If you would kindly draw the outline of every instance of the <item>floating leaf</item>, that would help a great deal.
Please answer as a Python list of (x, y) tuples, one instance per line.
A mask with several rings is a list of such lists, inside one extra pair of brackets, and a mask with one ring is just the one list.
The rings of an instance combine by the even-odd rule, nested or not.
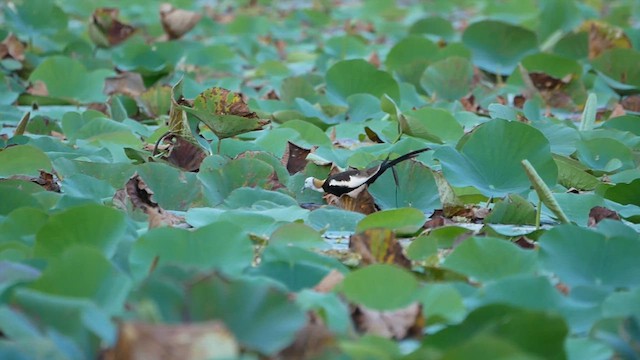
[(421, 78), (420, 83), (433, 97), (451, 101), (457, 100), (463, 97), (472, 91), (472, 83), (474, 71), (471, 62), (465, 58), (457, 56), (453, 56), (431, 64), (425, 71)]
[(548, 140), (537, 130), (523, 123), (495, 119), (477, 127), (461, 146), (460, 152), (447, 146), (437, 150), (434, 156), (440, 160), (445, 178), (454, 186), (474, 186), (483, 194), (489, 196), (504, 196), (510, 193), (519, 193), (529, 189), (530, 183), (520, 163), (522, 159), (527, 159), (533, 164), (545, 183), (554, 184), (557, 177), (557, 168), (549, 150)]
[(471, 49), (473, 56), (473, 61), (476, 66), (493, 73), (501, 75), (510, 75), (516, 67), (519, 61), (527, 55), (537, 51), (537, 39), (534, 33), (522, 27), (492, 20), (484, 20), (472, 24), (466, 28), (463, 34), (462, 39), (465, 45)]
[(7, 148), (0, 151), (0, 177), (8, 177), (14, 175), (25, 175), (38, 176), (40, 170), (50, 171), (52, 167), (48, 156), (38, 148), (28, 145), (19, 145)]
[(412, 234), (416, 232), (421, 228), (425, 221), (425, 217), (421, 210), (413, 208), (403, 208), (399, 209), (388, 210), (377, 212), (369, 215), (360, 221), (357, 225), (356, 232), (360, 232), (369, 229), (380, 228), (384, 228), (393, 230), (400, 234)]
[(182, 109), (195, 116), (216, 134), (221, 139), (235, 136), (246, 132), (260, 129), (265, 125), (269, 123), (269, 120), (259, 118), (256, 113), (251, 111), (246, 104), (239, 93), (234, 93), (222, 88), (215, 87), (206, 90), (197, 96), (194, 101), (193, 107), (182, 106)]
[(400, 91), (397, 83), (389, 73), (377, 69), (372, 65), (365, 61), (360, 59), (346, 60), (338, 62), (328, 69), (326, 75), (327, 90), (344, 101), (351, 95), (364, 93), (369, 94), (379, 98), (386, 94), (397, 101), (400, 97)]
[(418, 287), (418, 283), (415, 277), (409, 272), (393, 265), (381, 264), (375, 264), (354, 271), (346, 276), (343, 282), (343, 292), (350, 301), (360, 304), (372, 309), (381, 310), (390, 310), (402, 308), (410, 304), (415, 298), (415, 294)]
[(536, 253), (530, 250), (525, 250), (507, 240), (485, 237), (481, 238), (473, 237), (464, 241), (447, 257), (443, 263), (443, 267), (460, 273), (468, 276), (476, 281), (486, 282), (493, 281), (510, 276), (522, 274), (532, 274), (536, 269)]

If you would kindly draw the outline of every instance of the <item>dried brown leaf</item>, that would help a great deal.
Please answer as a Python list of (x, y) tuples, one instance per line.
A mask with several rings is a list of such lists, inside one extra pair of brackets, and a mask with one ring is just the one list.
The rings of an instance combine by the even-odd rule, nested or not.
[(369, 229), (361, 233), (355, 234), (350, 237), (349, 245), (349, 249), (354, 252), (360, 254), (362, 264), (366, 265), (378, 263), (395, 264), (405, 268), (411, 268), (411, 261), (405, 257), (402, 247), (395, 236), (394, 232), (388, 229)]
[(48, 90), (46, 84), (39, 80), (35, 80), (37, 81), (32, 82), (26, 90), (26, 92), (32, 95), (45, 97), (49, 96)]
[(122, 323), (119, 327), (117, 343), (114, 348), (106, 352), (105, 359), (110, 360), (145, 360), (149, 359), (164, 360), (182, 359), (187, 360), (221, 359), (236, 358), (240, 352), (240, 348), (235, 338), (221, 321), (203, 323), (170, 325), (137, 323)]
[(195, 26), (202, 18), (202, 14), (196, 12), (176, 8), (169, 3), (164, 3), (160, 5), (160, 16), (163, 29), (170, 39), (178, 39), (188, 32), (192, 30)]
[(141, 209), (149, 218), (149, 229), (164, 226), (177, 226), (184, 223), (184, 219), (168, 212), (158, 205), (158, 204), (153, 198), (154, 193), (136, 172), (127, 182), (125, 185), (125, 191), (134, 208)]
[(288, 141), (288, 144), (286, 148), (282, 158), (282, 162), (286, 167), (290, 175), (303, 171), (307, 164), (306, 156), (307, 157), (311, 151), (310, 149), (306, 149)]
[(640, 112), (640, 95), (632, 95), (626, 97), (622, 99), (620, 103), (624, 109), (625, 110), (633, 112)]
[(335, 287), (343, 281), (345, 276), (340, 272), (334, 269), (329, 272), (314, 288), (315, 292), (326, 293), (331, 292)]
[(103, 92), (107, 95), (119, 94), (123, 94), (132, 98), (136, 98), (142, 94), (146, 89), (144, 85), (142, 77), (139, 73), (131, 72), (123, 72), (115, 76), (106, 78)]
[(13, 33), (9, 33), (5, 38), (0, 44), (0, 59), (11, 58), (20, 62), (24, 61), (25, 57), (24, 53), (25, 49), (25, 44), (22, 43)]
[(294, 342), (289, 346), (280, 352), (278, 358), (288, 360), (296, 360), (315, 359), (330, 347), (336, 344), (336, 339), (332, 332), (328, 329), (322, 320), (314, 312), (308, 312), (308, 321), (306, 325), (296, 333)]
[(588, 222), (588, 226), (593, 227), (597, 225), (601, 221), (604, 219), (608, 219), (619, 220), (621, 219), (618, 213), (605, 207), (599, 206), (595, 206), (590, 210), (589, 215)]
[(405, 308), (391, 311), (380, 311), (369, 309), (361, 305), (353, 307), (352, 318), (358, 331), (368, 334), (375, 335), (391, 339), (400, 340), (412, 336), (420, 336), (424, 323), (421, 305), (414, 303)]
[(90, 34), (95, 42), (100, 46), (106, 47), (116, 45), (121, 43), (130, 37), (136, 31), (135, 27), (124, 23), (119, 20), (119, 9), (115, 8), (97, 8), (91, 16)]
[(165, 141), (169, 141), (168, 156), (164, 157), (168, 162), (186, 171), (195, 172), (199, 171), (200, 166), (203, 160), (208, 155), (204, 149), (198, 145), (193, 143), (178, 135), (170, 135), (165, 137)]
[(36, 177), (21, 175), (15, 175), (8, 178), (9, 179), (22, 180), (32, 182), (44, 188), (45, 190), (55, 192), (60, 192), (60, 188), (59, 183), (56, 176), (53, 174), (43, 170), (39, 170), (40, 176)]

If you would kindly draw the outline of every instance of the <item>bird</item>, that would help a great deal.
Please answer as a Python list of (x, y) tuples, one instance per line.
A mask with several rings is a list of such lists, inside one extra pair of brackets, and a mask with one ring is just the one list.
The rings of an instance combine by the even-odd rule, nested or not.
[(376, 181), (385, 171), (403, 161), (416, 157), (421, 153), (430, 150), (430, 148), (423, 148), (408, 153), (392, 160), (388, 157), (382, 163), (377, 166), (363, 170), (351, 169), (329, 176), (327, 179), (323, 180), (312, 177), (305, 178), (304, 189), (308, 188), (319, 192), (331, 194), (340, 197), (345, 194), (355, 199), (361, 191), (368, 185)]

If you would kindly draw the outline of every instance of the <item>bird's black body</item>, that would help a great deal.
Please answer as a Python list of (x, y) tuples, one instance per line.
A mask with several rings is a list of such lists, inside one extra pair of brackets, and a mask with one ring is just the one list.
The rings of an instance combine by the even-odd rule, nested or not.
[(416, 157), (421, 153), (431, 149), (429, 148), (425, 148), (413, 151), (392, 160), (385, 159), (379, 166), (363, 170), (351, 169), (331, 176), (326, 179), (322, 185), (324, 192), (339, 196), (351, 193), (361, 188), (374, 182), (388, 169), (403, 161)]

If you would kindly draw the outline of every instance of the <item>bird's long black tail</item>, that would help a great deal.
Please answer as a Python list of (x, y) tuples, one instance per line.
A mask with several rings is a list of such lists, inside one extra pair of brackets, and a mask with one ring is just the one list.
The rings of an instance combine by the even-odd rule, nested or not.
[(431, 149), (427, 147), (421, 149), (415, 150), (399, 157), (389, 161), (388, 158), (384, 160), (379, 169), (372, 177), (368, 179), (367, 184), (371, 184), (388, 169), (403, 161), (413, 158), (426, 151)]

